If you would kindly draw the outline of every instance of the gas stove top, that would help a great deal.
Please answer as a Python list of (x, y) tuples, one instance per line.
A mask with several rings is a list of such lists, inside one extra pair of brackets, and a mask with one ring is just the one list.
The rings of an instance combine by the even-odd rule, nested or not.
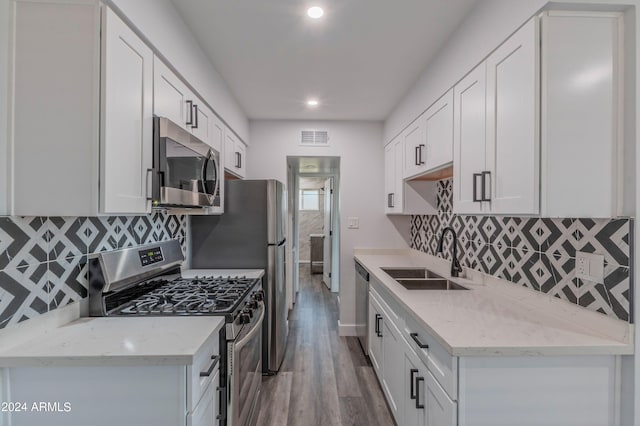
[(181, 278), (169, 279), (157, 279), (148, 281), (106, 297), (106, 309), (110, 315), (218, 315), (232, 313), (247, 294), (255, 287), (259, 280), (242, 277), (197, 277), (190, 279)]

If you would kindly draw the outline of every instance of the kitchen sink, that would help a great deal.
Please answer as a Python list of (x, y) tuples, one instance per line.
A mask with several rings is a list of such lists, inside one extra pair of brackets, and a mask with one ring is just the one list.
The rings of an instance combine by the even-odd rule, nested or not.
[(443, 279), (443, 277), (425, 268), (380, 268), (391, 277), (395, 279), (412, 279), (416, 278), (431, 279)]
[(397, 279), (396, 281), (407, 289), (410, 290), (469, 290), (467, 288), (443, 278), (433, 278), (429, 279)]

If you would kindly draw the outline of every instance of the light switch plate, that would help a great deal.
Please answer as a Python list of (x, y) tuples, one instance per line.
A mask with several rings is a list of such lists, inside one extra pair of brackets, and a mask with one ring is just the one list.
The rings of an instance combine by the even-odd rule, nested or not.
[(359, 229), (359, 217), (348, 217), (348, 229)]
[(600, 254), (580, 252), (576, 252), (576, 278), (582, 279), (598, 283), (604, 283), (604, 255)]

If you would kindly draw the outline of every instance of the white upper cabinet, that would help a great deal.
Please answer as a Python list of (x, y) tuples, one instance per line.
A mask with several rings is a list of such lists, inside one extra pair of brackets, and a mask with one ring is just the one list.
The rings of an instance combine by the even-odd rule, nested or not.
[(486, 63), (481, 63), (454, 87), (454, 143), (453, 148), (454, 158), (453, 199), (455, 213), (479, 213), (483, 211), (481, 182), (483, 174), (486, 169), (485, 153), (486, 149)]
[(191, 118), (192, 110), (187, 103), (190, 99), (191, 93), (187, 87), (158, 57), (154, 57), (154, 90), (153, 111), (156, 116), (165, 117), (177, 124), (187, 129), (187, 121)]
[(454, 88), (455, 103), (454, 148), (454, 212), (462, 214), (475, 213), (510, 214), (537, 214), (539, 210), (539, 79), (538, 19), (534, 18), (527, 23), (459, 83)]
[(225, 134), (224, 153), (225, 162), (224, 166), (226, 171), (239, 178), (243, 178), (246, 177), (246, 145), (240, 140), (236, 136), (230, 129), (226, 128)]
[(385, 188), (386, 198), (385, 211), (387, 214), (396, 213), (403, 213), (404, 209), (404, 190), (403, 186), (404, 152), (404, 138), (400, 137), (388, 144), (385, 150)]
[(417, 120), (412, 123), (401, 135), (404, 147), (404, 171), (401, 176), (403, 178), (412, 176), (421, 172), (426, 163), (424, 157), (426, 144), (425, 131), (425, 123), (424, 116), (420, 116)]
[(490, 200), (490, 212), (500, 214), (537, 214), (539, 210), (539, 50), (539, 27), (537, 18), (533, 18), (486, 59), (487, 76), (486, 139), (486, 170), (484, 183), (487, 187), (485, 197)]
[[(623, 180), (624, 163), (623, 159), (624, 146), (622, 133), (624, 78), (622, 59), (623, 53), (623, 26), (621, 14), (609, 13), (547, 12), (542, 16), (542, 119), (541, 136), (542, 140), (541, 207), (542, 215), (548, 217), (612, 217), (621, 214), (626, 197), (624, 191), (634, 188), (633, 179)], [(629, 75), (628, 80), (635, 82), (635, 75)], [(631, 137), (628, 143), (635, 145)]]
[(404, 178), (411, 178), (440, 169), (451, 164), (453, 156), (453, 90), (449, 90), (446, 94), (441, 97), (401, 134), (404, 141)]
[(453, 139), (454, 117), (454, 100), (453, 89), (451, 89), (431, 106), (425, 113), (425, 124), (426, 152), (420, 158), (424, 164), (422, 171), (438, 169), (450, 164), (453, 159)]
[(12, 54), (9, 59), (13, 77), (12, 81), (11, 100), (7, 103), (9, 110), (9, 143), (12, 156), (11, 196), (10, 214), (23, 216), (66, 216), (95, 215), (98, 208), (98, 161), (99, 139), (100, 59), (97, 53), (100, 46), (99, 9), (97, 4), (66, 3), (60, 4), (17, 1), (13, 3), (12, 24)]
[(103, 15), (102, 60), (103, 67), (102, 74), (102, 125), (100, 178), (101, 182), (100, 201), (102, 213), (147, 213), (151, 211), (151, 206), (147, 199), (151, 191), (148, 171), (152, 169), (152, 118), (153, 51), (111, 10), (105, 8)]

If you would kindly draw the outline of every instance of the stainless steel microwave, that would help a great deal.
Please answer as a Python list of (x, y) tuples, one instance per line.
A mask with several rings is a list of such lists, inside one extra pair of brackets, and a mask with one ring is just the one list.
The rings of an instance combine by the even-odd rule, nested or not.
[(166, 118), (160, 117), (154, 117), (153, 138), (153, 189), (152, 202), (154, 208), (208, 208), (221, 206), (220, 187), (221, 172), (219, 168), (220, 160), (220, 153), (216, 150), (177, 124)]

